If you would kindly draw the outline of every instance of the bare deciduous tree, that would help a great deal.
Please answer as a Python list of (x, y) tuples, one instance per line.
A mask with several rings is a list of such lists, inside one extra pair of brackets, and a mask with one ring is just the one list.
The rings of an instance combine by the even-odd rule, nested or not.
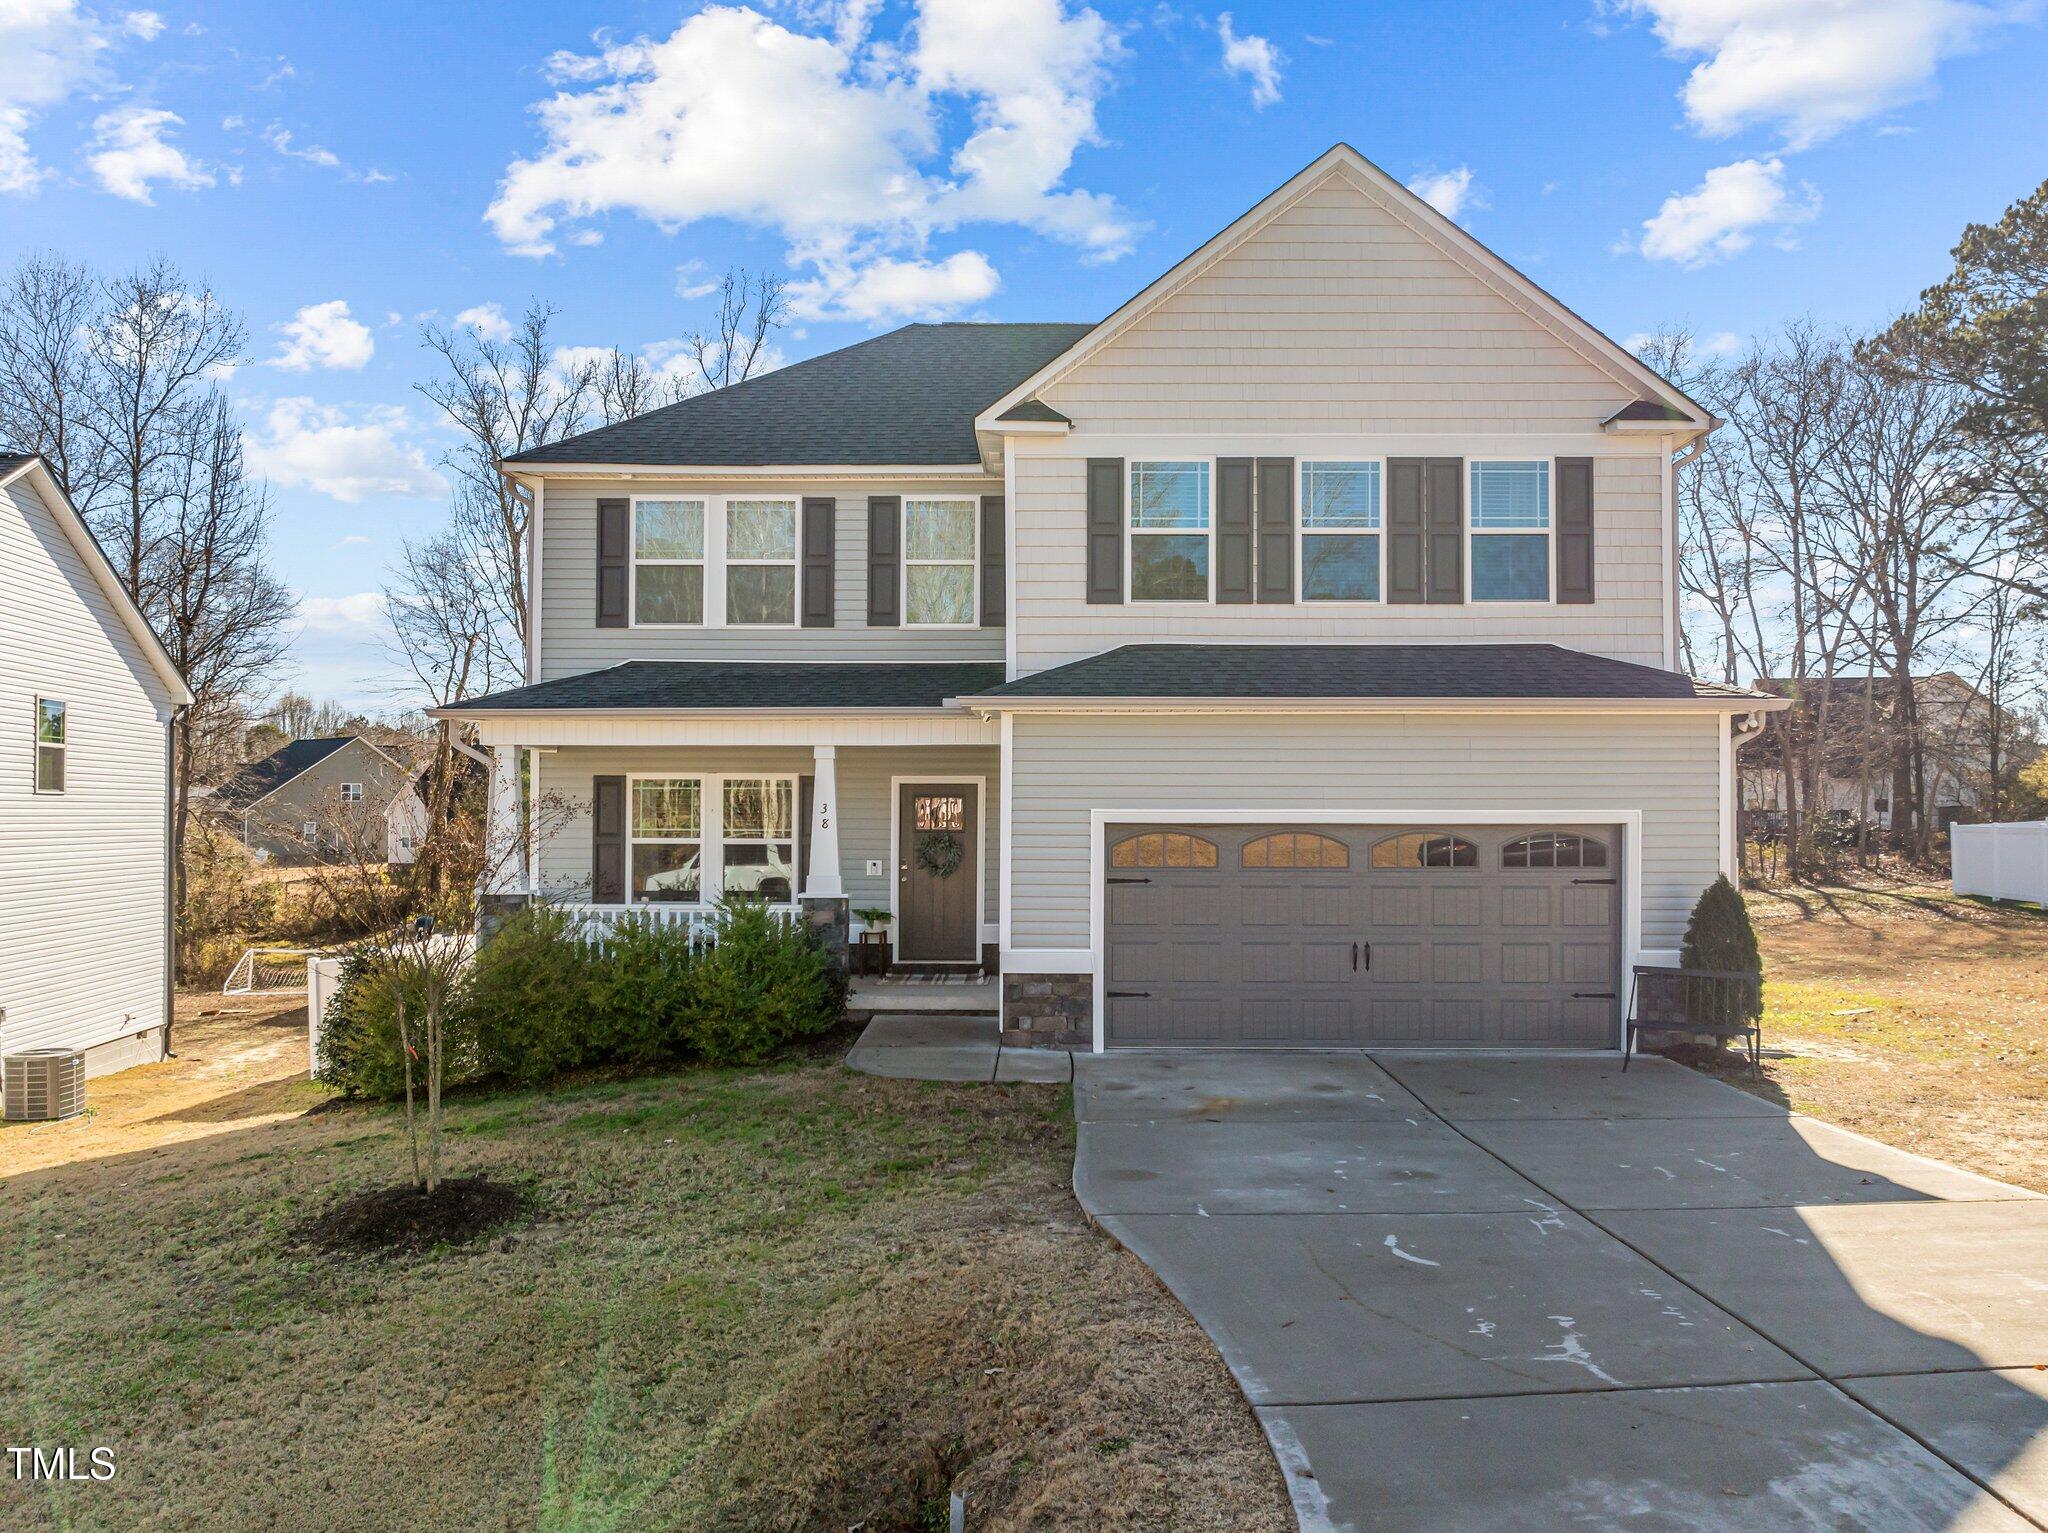
[(686, 344), (705, 389), (718, 389), (749, 379), (767, 359), (767, 341), (790, 317), (785, 278), (775, 273), (750, 273), (744, 268), (729, 269), (720, 283), (716, 319), (710, 331), (693, 332)]
[(102, 475), (92, 436), (82, 422), (92, 407), (88, 349), (102, 301), (101, 286), (88, 268), (49, 253), (27, 257), (0, 291), (0, 430), (11, 447), (41, 454), (59, 484), (76, 503), (84, 504)]

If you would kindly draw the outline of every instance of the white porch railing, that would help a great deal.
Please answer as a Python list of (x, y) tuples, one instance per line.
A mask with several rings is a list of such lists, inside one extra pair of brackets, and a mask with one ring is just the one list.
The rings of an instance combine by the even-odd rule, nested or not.
[[(562, 902), (553, 907), (575, 919), (585, 940), (603, 944), (620, 923), (629, 919), (661, 927), (685, 930), (692, 944), (708, 944), (715, 929), (715, 911), (707, 908), (659, 903), (625, 904), (605, 904)], [(787, 924), (801, 920), (801, 910), (796, 906), (775, 905), (767, 907), (772, 917)]]
[(2004, 900), (2028, 901), (2048, 905), (2048, 821), (1980, 824), (1958, 823), (1951, 828), (1952, 889), (1958, 893)]

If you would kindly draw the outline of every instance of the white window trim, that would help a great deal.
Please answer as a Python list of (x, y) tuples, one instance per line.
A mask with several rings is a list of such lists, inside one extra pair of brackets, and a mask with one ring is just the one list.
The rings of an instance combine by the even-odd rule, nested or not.
[(345, 782), (339, 784), (339, 796), (341, 801), (345, 803), (361, 803), (364, 798), (364, 785), (360, 782)]
[[(31, 719), (31, 785), (33, 793), (48, 796), (64, 796), (69, 790), (69, 709), (67, 701), (38, 694), (34, 698)], [(43, 742), (40, 732), (42, 708), (45, 703), (55, 703), (62, 711), (64, 740), (56, 742)], [(50, 750), (57, 752), (62, 760), (62, 786), (55, 788), (43, 788), (40, 766), (43, 753)]]
[[(1162, 453), (1128, 458), (1125, 468), (1123, 525), (1125, 606), (1171, 610), (1183, 610), (1216, 605), (1217, 459), (1212, 455), (1188, 455)], [(1189, 529), (1139, 529), (1134, 526), (1136, 470), (1140, 463), (1201, 463), (1207, 465), (1208, 513), (1204, 535), (1208, 540), (1207, 593), (1202, 599), (1140, 598), (1135, 595), (1135, 558), (1138, 539), (1147, 537), (1192, 535)]]
[[(898, 500), (903, 521), (899, 578), (899, 609), (902, 627), (930, 630), (975, 630), (981, 626), (980, 573), (982, 556), (979, 499), (975, 497), (905, 494)], [(970, 615), (967, 621), (959, 623), (920, 623), (910, 620), (909, 574), (912, 567), (951, 566), (963, 564), (969, 565)], [(967, 507), (973, 539), (973, 549), (969, 558), (913, 558), (908, 551), (908, 506), (914, 500), (922, 503), (960, 505)]]
[[(1463, 543), (1465, 604), (1495, 609), (1543, 610), (1556, 606), (1557, 557), (1554, 541), (1557, 497), (1556, 458), (1551, 455), (1529, 454), (1517, 456), (1503, 455), (1473, 456), (1463, 459), (1464, 537)], [(1542, 529), (1518, 528), (1476, 528), (1472, 486), (1474, 468), (1481, 464), (1542, 462), (1546, 472), (1546, 524)], [(1546, 540), (1546, 595), (1541, 598), (1481, 598), (1475, 591), (1472, 543), (1475, 532), (1479, 536), (1514, 536), (1539, 537)]]
[[(1320, 610), (1377, 609), (1387, 606), (1388, 549), (1387, 508), (1388, 461), (1385, 455), (1362, 454), (1358, 455), (1305, 457), (1297, 460), (1294, 493), (1294, 605)], [(1374, 529), (1337, 529), (1311, 530), (1306, 527), (1307, 471), (1314, 464), (1358, 464), (1377, 463), (1379, 470), (1379, 523)], [(1370, 599), (1352, 598), (1309, 598), (1306, 593), (1306, 539), (1317, 536), (1365, 535), (1369, 533), (1378, 539), (1378, 597)]]
[[(726, 781), (782, 781), (790, 785), (792, 813), (791, 847), (794, 872), (790, 901), (770, 907), (791, 910), (799, 907), (805, 871), (800, 865), (803, 836), (800, 774), (770, 771), (701, 772), (685, 769), (627, 774), (624, 867), (624, 904), (698, 912), (715, 908), (723, 888), (725, 858), (724, 793)], [(686, 844), (693, 840), (700, 846), (700, 895), (695, 902), (637, 899), (633, 871), (635, 844)], [(636, 836), (633, 809), (636, 784), (643, 782), (665, 782), (692, 779), (700, 784), (700, 836)], [(764, 844), (782, 838), (759, 838)]]
[[(657, 631), (697, 632), (711, 629), (780, 630), (799, 628), (801, 621), (801, 569), (803, 546), (802, 496), (794, 492), (765, 487), (731, 495), (690, 492), (654, 493), (630, 496), (628, 536), (628, 603), (629, 627)], [(651, 558), (644, 561), (637, 555), (637, 519), (641, 503), (678, 501), (702, 502), (704, 509), (704, 546), (702, 560)], [(727, 554), (727, 513), (730, 501), (784, 501), (792, 507), (793, 555), (790, 559), (730, 559)], [(703, 572), (703, 621), (699, 623), (648, 622), (638, 618), (637, 577), (642, 562), (654, 566), (700, 567)], [(741, 623), (728, 620), (727, 573), (731, 568), (786, 567), (792, 571), (791, 618), (786, 622)]]

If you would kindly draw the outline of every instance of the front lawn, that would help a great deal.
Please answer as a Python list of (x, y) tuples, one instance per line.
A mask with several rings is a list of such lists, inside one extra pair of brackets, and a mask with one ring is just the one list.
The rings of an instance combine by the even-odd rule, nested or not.
[[(771, 1069), (702, 1071), (451, 1102), (451, 1172), (509, 1179), (528, 1191), (528, 1214), (475, 1246), (391, 1261), (323, 1255), (294, 1234), (308, 1218), (400, 1171), (403, 1136), (391, 1109), (305, 1105), (318, 1091), (222, 1064), (260, 1032), (258, 1020), (191, 1030), (147, 1098), (95, 1081), (100, 1120), (0, 1136), (0, 1432), (6, 1443), (114, 1448), (115, 1481), (37, 1489), (0, 1480), (0, 1527), (208, 1528), (943, 1529), (945, 1491), (966, 1492), (969, 1528), (1280, 1529), (1291, 1525), (1280, 1480), (1256, 1423), (1202, 1332), (1132, 1258), (1087, 1226), (1069, 1194), (1072, 1124), (1064, 1089), (886, 1082), (845, 1072), (834, 1049)], [(295, 1019), (286, 1015), (260, 1042), (273, 1055)]]
[(1726, 1079), (1843, 1126), (2029, 1188), (2048, 1192), (2048, 917), (2030, 907), (2003, 907), (1955, 895), (1943, 886), (1793, 887), (1748, 893), (1766, 964), (1765, 1049), (1785, 1052), (1765, 1060), (1766, 1082), (1758, 1086), (1742, 1071), (1716, 1067)]

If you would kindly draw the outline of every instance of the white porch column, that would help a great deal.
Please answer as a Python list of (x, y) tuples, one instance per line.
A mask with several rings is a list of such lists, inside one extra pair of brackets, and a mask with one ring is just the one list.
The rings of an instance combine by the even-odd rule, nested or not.
[(519, 813), (520, 799), (518, 749), (507, 744), (492, 747), (492, 768), (489, 791), (484, 892), (490, 895), (517, 895), (526, 893), (526, 869), (520, 853)]
[(841, 874), (836, 779), (836, 746), (818, 744), (814, 749), (813, 799), (808, 867), (804, 870), (803, 896), (819, 898), (843, 898), (845, 893)]

